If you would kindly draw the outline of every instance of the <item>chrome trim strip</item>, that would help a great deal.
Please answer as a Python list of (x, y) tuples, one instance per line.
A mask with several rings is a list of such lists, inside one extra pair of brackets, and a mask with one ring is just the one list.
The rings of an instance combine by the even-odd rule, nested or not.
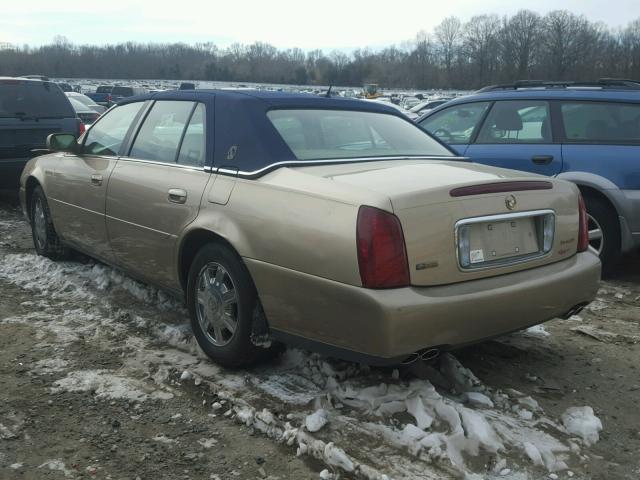
[(155, 161), (130, 157), (124, 157), (118, 157), (118, 160), (126, 161), (130, 161), (138, 163), (142, 163), (156, 165), (167, 166), (175, 168), (179, 168), (201, 172), (207, 172), (209, 167), (196, 167), (187, 165), (183, 165), (171, 162), (171, 163), (167, 162)]
[(342, 159), (310, 160), (300, 160), (277, 162), (256, 170), (251, 171), (235, 170), (227, 169), (223, 167), (214, 168), (217, 173), (242, 176), (256, 176), (266, 171), (280, 167), (289, 165), (297, 167), (302, 167), (329, 164), (357, 163), (361, 162), (405, 160), (440, 160), (467, 161), (469, 157), (457, 156), (428, 156), (400, 156), (378, 157), (362, 157)]
[(150, 231), (156, 233), (160, 234), (169, 238), (177, 238), (177, 235), (172, 234), (149, 227), (125, 220), (108, 215), (105, 215), (105, 218), (111, 220), (123, 223), (131, 226)]
[[(454, 247), (458, 269), (463, 272), (472, 272), (486, 270), (494, 268), (509, 266), (525, 263), (534, 259), (539, 259), (547, 256), (553, 251), (553, 243), (555, 239), (555, 212), (550, 209), (545, 209), (541, 210), (527, 211), (502, 214), (488, 215), (476, 217), (465, 218), (457, 221), (454, 226)], [(465, 267), (461, 266), (459, 246), (459, 230), (461, 226), (492, 221), (506, 221), (511, 219), (533, 217), (542, 217), (551, 214), (554, 219), (553, 235), (550, 249), (546, 252), (542, 250), (529, 254), (499, 260), (482, 262), (476, 266)]]

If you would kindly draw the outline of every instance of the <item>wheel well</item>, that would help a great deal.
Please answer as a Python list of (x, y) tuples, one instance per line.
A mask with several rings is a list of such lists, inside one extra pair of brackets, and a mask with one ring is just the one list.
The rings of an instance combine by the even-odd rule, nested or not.
[(225, 245), (235, 252), (239, 256), (234, 247), (224, 238), (210, 231), (199, 229), (189, 233), (182, 243), (179, 256), (179, 262), (178, 269), (180, 277), (180, 283), (183, 289), (186, 290), (189, 270), (194, 259), (200, 249), (206, 244), (214, 242)]
[(29, 177), (26, 182), (25, 189), (25, 204), (30, 217), (30, 211), (31, 199), (34, 191), (37, 186), (41, 185), (35, 177)]
[[(608, 197), (602, 193), (602, 192), (595, 188), (583, 185), (577, 184), (578, 187), (584, 197), (589, 197), (600, 202), (608, 207), (617, 217), (618, 213), (616, 208), (614, 204), (610, 201)], [(620, 230), (620, 223), (616, 217), (616, 224), (619, 232)]]
[(595, 188), (588, 186), (577, 184), (577, 185), (583, 196), (588, 196), (601, 202), (610, 208), (617, 216), (617, 210), (613, 204), (606, 195), (605, 196), (602, 192)]

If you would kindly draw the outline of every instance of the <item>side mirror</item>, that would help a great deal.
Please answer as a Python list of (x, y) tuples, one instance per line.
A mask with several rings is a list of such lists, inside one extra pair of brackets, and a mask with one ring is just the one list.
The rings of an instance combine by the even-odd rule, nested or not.
[(46, 142), (47, 149), (52, 152), (65, 152), (76, 153), (77, 149), (77, 140), (75, 136), (71, 134), (54, 133), (48, 136)]

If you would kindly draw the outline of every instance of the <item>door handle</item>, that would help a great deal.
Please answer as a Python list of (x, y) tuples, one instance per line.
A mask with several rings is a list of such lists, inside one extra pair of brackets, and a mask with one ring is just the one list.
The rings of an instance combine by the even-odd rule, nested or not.
[(187, 199), (187, 192), (182, 189), (173, 188), (168, 190), (168, 200), (173, 203), (184, 204)]
[(534, 164), (539, 165), (548, 165), (553, 161), (554, 157), (553, 155), (536, 155), (531, 158), (531, 159)]
[(92, 174), (91, 177), (91, 184), (95, 186), (101, 186), (103, 181), (103, 176), (99, 174)]

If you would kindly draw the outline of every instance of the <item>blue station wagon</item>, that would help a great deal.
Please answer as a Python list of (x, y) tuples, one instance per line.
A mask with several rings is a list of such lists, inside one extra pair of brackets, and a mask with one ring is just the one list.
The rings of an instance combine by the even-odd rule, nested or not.
[(621, 254), (640, 246), (640, 82), (610, 79), (603, 79), (593, 83), (553, 82), (526, 82), (488, 87), (472, 95), (453, 100), (421, 117), (417, 122), (421, 127), (463, 155), (478, 163), (526, 171), (571, 181), (578, 185), (585, 200), (589, 217), (590, 247), (599, 254), (605, 268), (610, 269)]

